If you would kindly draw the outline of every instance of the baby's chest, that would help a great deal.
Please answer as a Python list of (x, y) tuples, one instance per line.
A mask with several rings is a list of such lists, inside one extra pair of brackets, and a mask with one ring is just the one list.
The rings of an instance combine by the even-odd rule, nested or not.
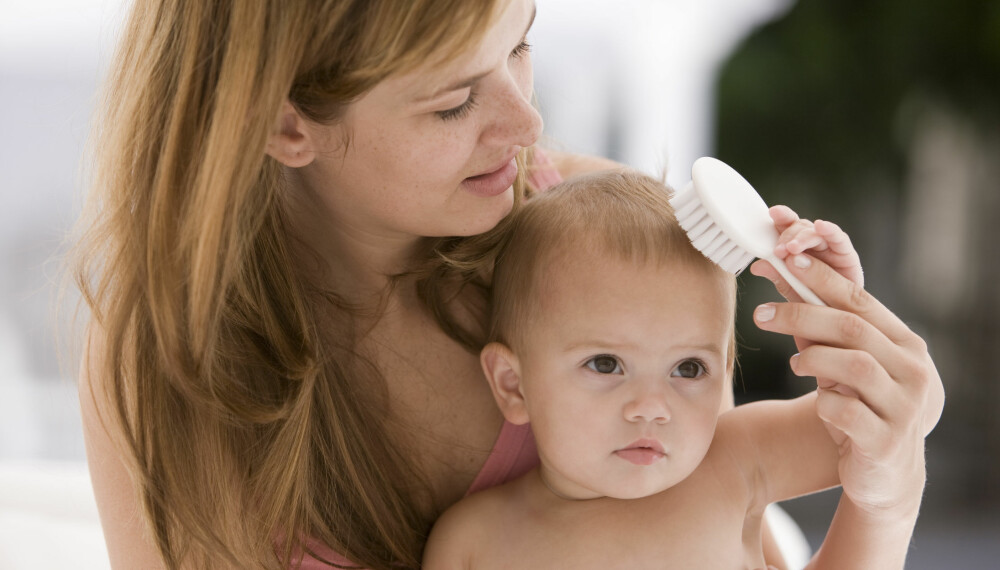
[(618, 502), (611, 508), (583, 514), (574, 522), (566, 521), (545, 528), (526, 525), (516, 531), (524, 549), (508, 548), (507, 553), (520, 550), (519, 556), (525, 556), (515, 565), (501, 565), (508, 568), (572, 568), (580, 570), (618, 568), (661, 570), (677, 568), (721, 569), (726, 570), (763, 567), (758, 524), (755, 517), (747, 517), (744, 510), (721, 497), (717, 500), (703, 497), (699, 500), (663, 501), (656, 505), (642, 504), (643, 500)]

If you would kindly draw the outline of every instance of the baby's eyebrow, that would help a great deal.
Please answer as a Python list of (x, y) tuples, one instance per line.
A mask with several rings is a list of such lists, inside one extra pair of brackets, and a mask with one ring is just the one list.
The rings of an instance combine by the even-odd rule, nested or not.
[(714, 343), (708, 343), (706, 344), (684, 345), (677, 347), (683, 350), (688, 350), (701, 352), (718, 353), (724, 351), (724, 347)]
[[(562, 348), (566, 352), (572, 352), (586, 349), (607, 352), (615, 352), (639, 348), (639, 344), (631, 342), (621, 341), (614, 341), (606, 339), (583, 339), (571, 343)], [(680, 344), (673, 344), (668, 348), (672, 351), (682, 352), (705, 353), (717, 354), (725, 351), (725, 347), (714, 342), (706, 343)]]
[(635, 348), (636, 344), (625, 342), (616, 342), (605, 339), (595, 339), (593, 340), (585, 339), (572, 342), (564, 347), (564, 352), (570, 352), (587, 349), (609, 352), (621, 351), (623, 349)]

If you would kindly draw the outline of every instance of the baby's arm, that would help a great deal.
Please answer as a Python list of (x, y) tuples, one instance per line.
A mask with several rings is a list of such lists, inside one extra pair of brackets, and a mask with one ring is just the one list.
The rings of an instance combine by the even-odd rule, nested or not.
[[(924, 482), (924, 437), (936, 423), (944, 403), (941, 382), (923, 341), (867, 292), (816, 257), (800, 253), (799, 264), (790, 263), (788, 268), (830, 306), (820, 307), (798, 303), (769, 303), (758, 308), (754, 318), (760, 328), (809, 340), (810, 344), (791, 360), (795, 374), (818, 377), (816, 393), (785, 405), (794, 413), (772, 420), (754, 419), (755, 429), (765, 498), (768, 502), (801, 492), (807, 483), (818, 489), (829, 483), (824, 472), (832, 470), (844, 488), (843, 498), (825, 543), (813, 561), (814, 567), (843, 568), (901, 568), (919, 508)], [(816, 419), (807, 417), (811, 397)], [(817, 426), (828, 432), (825, 441)]]

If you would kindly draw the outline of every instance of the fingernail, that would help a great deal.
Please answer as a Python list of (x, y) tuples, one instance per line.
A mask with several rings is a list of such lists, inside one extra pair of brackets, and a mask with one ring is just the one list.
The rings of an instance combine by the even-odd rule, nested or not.
[(771, 304), (764, 304), (757, 307), (755, 311), (755, 317), (758, 322), (767, 322), (772, 320), (775, 314), (775, 307)]
[(790, 365), (793, 371), (797, 370), (797, 366), (799, 358), (799, 353), (797, 353), (790, 357)]
[(803, 269), (807, 268), (811, 265), (811, 261), (808, 256), (804, 255), (795, 255), (792, 260), (793, 264), (797, 267)]

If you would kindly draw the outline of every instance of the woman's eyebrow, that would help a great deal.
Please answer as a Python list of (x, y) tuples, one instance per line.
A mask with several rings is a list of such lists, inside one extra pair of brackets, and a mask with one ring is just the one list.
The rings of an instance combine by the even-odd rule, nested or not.
[[(418, 98), (416, 102), (424, 102), (432, 100), (445, 93), (470, 87), (478, 82), (490, 72), (484, 72), (461, 80), (453, 84), (437, 90), (433, 94)], [(520, 40), (523, 42), (531, 28), (535, 19), (537, 12), (537, 5), (533, 4), (531, 16), (523, 34)]]

